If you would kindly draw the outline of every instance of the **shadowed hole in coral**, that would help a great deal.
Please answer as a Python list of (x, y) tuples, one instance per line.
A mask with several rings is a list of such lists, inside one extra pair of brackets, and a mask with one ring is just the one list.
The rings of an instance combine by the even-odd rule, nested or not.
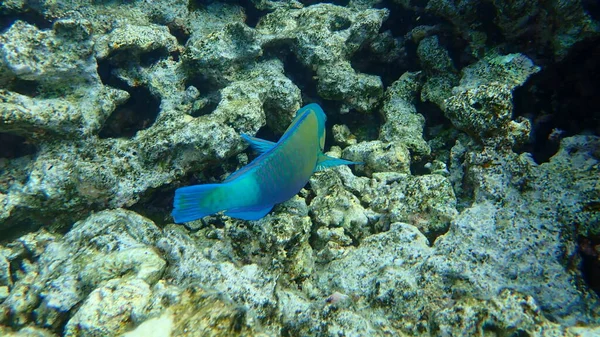
[(39, 95), (40, 91), (40, 83), (36, 81), (30, 80), (14, 79), (8, 82), (7, 88), (8, 90), (27, 96), (31, 97), (35, 97)]
[(290, 51), (292, 41), (282, 41), (263, 46), (264, 54), (265, 59), (273, 57), (280, 59), (283, 63), (285, 76), (291, 80), (301, 90), (302, 96), (302, 100), (305, 102), (318, 100), (317, 88), (313, 70), (307, 67), (298, 59), (294, 53)]
[(457, 35), (453, 35), (445, 34), (450, 32), (443, 31), (445, 32), (437, 35), (440, 45), (443, 49), (447, 50), (455, 69), (461, 69), (477, 61), (477, 59), (468, 51), (470, 50), (468, 41)]
[(405, 63), (405, 68), (410, 71), (419, 70), (418, 58), (416, 52), (418, 44), (418, 40), (414, 41), (410, 32), (417, 27), (430, 27), (431, 30), (423, 28), (423, 32), (431, 31), (418, 38), (420, 39), (432, 35), (438, 36), (439, 43), (447, 50), (457, 69), (459, 69), (475, 61), (474, 57), (468, 52), (469, 43), (456, 33), (457, 31), (447, 19), (425, 12), (426, 2), (421, 3), (417, 1), (413, 3), (413, 7), (409, 9), (402, 6), (391, 0), (384, 0), (374, 6), (376, 8), (386, 8), (390, 10), (390, 16), (382, 25), (379, 32), (390, 31), (394, 37), (403, 37), (404, 41)]
[[(204, 10), (209, 6), (213, 4), (215, 4), (220, 5), (222, 2), (218, 0), (189, 0), (188, 3), (188, 11)], [(228, 1), (228, 3), (237, 2), (239, 2), (234, 0), (235, 1)], [(244, 1), (246, 0), (241, 0)]]
[(140, 53), (135, 53), (130, 48), (126, 48), (111, 52), (109, 56), (103, 60), (99, 61), (99, 68), (101, 63), (105, 64), (107, 62), (114, 67), (126, 67), (136, 63), (145, 68), (149, 67), (161, 60), (166, 59), (170, 56), (175, 60), (179, 60), (179, 52), (174, 52), (170, 53), (167, 49), (162, 47)]
[(98, 73), (102, 82), (106, 85), (127, 91), (131, 97), (123, 104), (116, 108), (105, 122), (99, 134), (100, 138), (118, 138), (123, 137), (128, 138), (133, 137), (138, 131), (149, 128), (154, 122), (160, 110), (160, 100), (151, 94), (147, 88), (143, 87), (129, 87), (127, 83), (115, 76), (112, 72), (115, 68), (111, 65), (109, 59), (98, 61)]
[[(396, 63), (386, 64), (379, 67), (374, 67), (378, 64), (369, 61), (369, 55), (364, 55), (365, 51), (361, 49), (352, 59), (352, 65), (358, 70), (379, 75), (386, 87), (394, 81), (398, 79), (403, 71), (414, 71), (419, 69), (417, 53), (417, 44), (410, 40), (403, 39), (405, 35), (416, 26), (430, 24), (434, 25), (439, 23), (440, 19), (431, 20), (429, 15), (425, 14), (424, 10), (417, 7), (413, 10), (406, 9), (397, 3), (391, 0), (384, 0), (374, 5), (375, 8), (386, 8), (390, 10), (388, 20), (384, 21), (379, 31), (381, 33), (386, 31), (390, 31), (393, 37), (401, 37), (403, 41), (404, 55), (402, 67)], [(424, 19), (418, 23), (414, 20), (422, 14)], [(371, 67), (370, 71), (366, 70)], [(363, 62), (359, 62), (362, 58)]]
[(339, 105), (337, 102), (329, 101), (325, 101), (321, 104), (327, 115), (326, 125), (327, 133), (325, 148), (326, 152), (333, 144), (335, 146), (332, 131), (331, 132), (333, 125), (340, 124), (344, 124), (349, 128), (351, 133), (355, 136), (358, 143), (365, 141), (377, 140), (379, 136), (379, 129), (383, 122), (382, 118), (379, 113), (362, 113), (352, 109), (347, 113), (341, 114), (332, 112), (339, 111)]
[(15, 21), (20, 20), (28, 23), (35, 26), (39, 29), (48, 29), (52, 28), (52, 21), (47, 19), (41, 14), (33, 10), (28, 8), (22, 12), (6, 9), (8, 8), (0, 8), (0, 33), (1, 33), (8, 29)]
[(179, 59), (179, 53), (177, 52), (170, 53), (166, 48), (159, 48), (139, 54), (140, 64), (143, 67), (149, 67), (161, 60), (166, 59), (170, 56), (176, 61)]
[[(352, 57), (350, 61), (352, 68), (359, 72), (379, 76), (384, 86), (384, 89), (399, 78), (405, 72), (409, 70), (410, 64), (406, 57), (405, 49), (400, 50), (397, 56), (384, 59), (396, 51), (390, 49), (395, 47), (391, 46), (383, 55), (376, 55), (369, 44), (362, 46)], [(416, 70), (416, 64), (414, 68)]]
[(578, 134), (589, 134), (600, 135), (600, 96), (596, 93), (600, 85), (600, 39), (593, 39), (577, 44), (562, 62), (548, 65), (538, 73), (531, 76), (525, 84), (515, 90), (513, 95), (514, 109), (514, 117), (521, 116), (528, 118), (532, 123), (532, 134), (530, 143), (522, 150), (532, 153), (536, 163), (546, 162), (558, 151), (560, 139)]
[[(260, 128), (256, 134), (256, 137), (266, 140), (274, 142), (277, 142), (282, 135), (275, 132), (272, 129), (267, 126)], [(268, 116), (277, 113), (276, 111), (270, 111), (269, 112), (268, 107), (263, 107), (265, 110), (265, 114)]]
[(177, 25), (171, 24), (167, 24), (167, 28), (168, 27), (171, 34), (172, 35), (176, 38), (179, 44), (183, 46), (186, 44), (190, 37), (190, 33), (187, 31), (185, 27), (182, 27)]
[(348, 29), (351, 26), (352, 22), (346, 18), (339, 16), (334, 16), (334, 18), (330, 24), (330, 25), (329, 29), (334, 32), (336, 31), (340, 31)]
[(274, 142), (277, 142), (282, 135), (272, 130), (269, 126), (269, 121), (273, 118), (275, 118), (271, 116), (276, 116), (280, 112), (274, 107), (272, 107), (268, 104), (263, 104), (263, 109), (267, 118), (267, 125), (259, 129), (257, 133), (256, 132), (256, 137)]
[(306, 6), (308, 6), (323, 3), (328, 3), (340, 6), (346, 6), (349, 4), (349, 0), (324, 0), (326, 1), (318, 0), (302, 0), (298, 2), (300, 2)]
[(294, 84), (300, 88), (302, 95), (302, 105), (306, 105), (310, 103), (317, 103), (322, 107), (327, 116), (326, 128), (327, 132), (325, 148), (326, 152), (333, 144), (333, 138), (331, 130), (334, 124), (346, 124), (359, 142), (365, 140), (372, 140), (378, 138), (378, 131), (381, 121), (378, 114), (363, 114), (353, 110), (346, 114), (341, 115), (334, 112), (340, 111), (341, 103), (320, 98), (317, 91), (317, 84), (312, 70), (302, 64), (295, 55), (286, 48), (286, 43), (277, 43), (279, 44), (270, 45), (265, 48), (265, 53), (266, 57), (277, 57), (283, 61), (284, 65), (284, 73)]
[(101, 81), (104, 85), (108, 85), (116, 88), (125, 90), (129, 86), (125, 82), (121, 80), (117, 77), (112, 74), (112, 72), (115, 68), (111, 64), (109, 59), (105, 59), (101, 60), (98, 60), (97, 64), (97, 71)]
[[(14, 218), (10, 218), (2, 224), (4, 228), (0, 233), (0, 244), (5, 246), (10, 243), (14, 242), (19, 239), (40, 229), (40, 224), (30, 219), (21, 219), (15, 220)], [(20, 259), (14, 261), (14, 266), (22, 266), (17, 262), (21, 260)], [(13, 278), (17, 277), (18, 273), (12, 273)], [(28, 250), (24, 250), (23, 253), (28, 254)], [(34, 260), (30, 260), (27, 262), (31, 262)], [(11, 268), (13, 265), (13, 263), (11, 263)], [(17, 280), (13, 280), (13, 282)]]
[(7, 133), (0, 133), (0, 158), (12, 159), (34, 154), (37, 149), (33, 144), (29, 144), (26, 138), (20, 136)]
[(497, 46), (505, 42), (505, 39), (503, 35), (502, 31), (495, 23), (497, 19), (497, 10), (492, 2), (481, 1), (477, 3), (476, 9), (477, 17), (482, 19), (480, 20), (481, 26), (478, 30), (482, 30), (486, 35), (486, 46)]
[(138, 131), (148, 128), (153, 124), (160, 110), (160, 100), (153, 96), (147, 88), (143, 87), (134, 87), (127, 90), (130, 94), (129, 100), (116, 108), (105, 122), (99, 134), (99, 138), (119, 138), (123, 137), (130, 138), (134, 136)]
[(245, 21), (246, 25), (250, 27), (255, 28), (260, 19), (265, 15), (271, 11), (266, 10), (262, 10), (255, 7), (255, 6), (251, 1), (247, 0), (238, 0), (237, 3), (239, 5), (243, 8), (246, 17)]
[[(425, 167), (425, 165), (435, 159), (444, 161), (443, 158), (438, 158), (442, 153), (449, 152), (456, 142), (454, 138), (446, 139), (453, 134), (450, 133), (446, 134), (447, 130), (453, 130), (454, 127), (449, 119), (447, 119), (442, 110), (435, 104), (431, 102), (421, 102), (419, 99), (415, 104), (417, 112), (424, 116), (425, 120), (425, 125), (423, 134), (423, 138), (427, 141), (440, 137), (442, 137), (443, 141), (434, 142), (432, 146), (432, 151), (430, 156), (426, 156), (419, 158), (413, 158), (411, 165), (411, 173), (414, 175), (422, 175), (431, 173)], [(441, 145), (441, 147), (434, 147), (435, 144)]]
[(129, 209), (151, 220), (160, 227), (173, 222), (170, 214), (173, 208), (174, 190), (176, 189), (170, 185), (166, 188), (149, 189), (145, 191), (139, 201), (127, 209)]
[(404, 36), (414, 28), (414, 27), (422, 25), (435, 25), (446, 22), (445, 19), (437, 17), (425, 12), (424, 7), (426, 5), (421, 6), (417, 5), (409, 9), (404, 7), (393, 0), (384, 0), (374, 5), (374, 8), (380, 9), (387, 8), (390, 12), (388, 19), (383, 22), (380, 32), (390, 30), (394, 36)]
[(582, 0), (582, 5), (586, 11), (593, 19), (597, 21), (600, 20), (600, 2), (597, 0)]
[(484, 322), (482, 327), (481, 328), (483, 335), (497, 336), (501, 336), (503, 332), (502, 329), (495, 324), (491, 322)]
[(483, 107), (481, 103), (479, 102), (475, 102), (471, 104), (471, 107), (476, 110), (481, 110)]
[(192, 110), (189, 114), (193, 117), (197, 117), (210, 114), (214, 111), (219, 104), (222, 98), (219, 84), (202, 75), (186, 77), (185, 86), (186, 88), (193, 86), (199, 91), (200, 95), (198, 99), (192, 105)]
[(582, 261), (579, 265), (582, 276), (587, 285), (600, 297), (600, 237), (580, 237), (578, 240), (578, 251)]

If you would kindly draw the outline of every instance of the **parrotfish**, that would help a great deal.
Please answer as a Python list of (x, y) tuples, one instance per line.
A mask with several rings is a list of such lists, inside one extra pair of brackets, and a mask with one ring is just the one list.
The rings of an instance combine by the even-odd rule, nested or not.
[(298, 110), (295, 118), (277, 143), (241, 134), (242, 138), (260, 155), (247, 165), (232, 174), (221, 183), (196, 185), (179, 188), (175, 192), (173, 216), (176, 223), (188, 222), (221, 212), (230, 217), (245, 220), (257, 220), (263, 217), (277, 204), (288, 200), (298, 193), (306, 184), (314, 172), (330, 167), (358, 163), (328, 156), (324, 154), (326, 115), (318, 104), (313, 103), (305, 106)]

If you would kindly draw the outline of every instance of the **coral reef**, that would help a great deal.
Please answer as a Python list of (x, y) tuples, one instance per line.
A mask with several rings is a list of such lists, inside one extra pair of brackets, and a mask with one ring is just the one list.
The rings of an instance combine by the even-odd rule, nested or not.
[(408, 0), (393, 0), (407, 9), (423, 6), (422, 10), (442, 17), (449, 21), (464, 37), (468, 42), (472, 53), (482, 57), (487, 45), (500, 42), (504, 40), (508, 43), (512, 43), (524, 50), (542, 55), (546, 53), (559, 60), (565, 57), (570, 49), (577, 43), (591, 37), (597, 36), (600, 30), (600, 25), (585, 8), (584, 1), (559, 1), (539, 2), (522, 0), (508, 3), (503, 1), (480, 2), (476, 0), (472, 0), (456, 2), (445, 0), (431, 0), (423, 2)]
[[(440, 336), (461, 335), (594, 336), (600, 333), (600, 300), (597, 280), (600, 230), (600, 137), (592, 132), (554, 132), (558, 150), (544, 162), (536, 162), (528, 151), (538, 124), (534, 111), (517, 111), (515, 100), (528, 80), (600, 37), (600, 23), (587, 1), (394, 1), (352, 0), (346, 6), (310, 1), (34, 1), (9, 0), (0, 4), (0, 336)], [(172, 190), (187, 183), (219, 181), (250, 161), (239, 133), (275, 138), (284, 132), (301, 104), (319, 102), (329, 116), (327, 154), (363, 163), (354, 167), (338, 167), (315, 173), (299, 194), (257, 221), (240, 221), (218, 214), (183, 225), (171, 224)]]

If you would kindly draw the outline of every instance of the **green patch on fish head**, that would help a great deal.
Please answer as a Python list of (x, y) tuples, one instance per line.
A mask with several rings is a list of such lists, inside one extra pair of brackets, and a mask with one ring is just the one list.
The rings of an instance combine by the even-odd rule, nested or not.
[(315, 103), (305, 105), (301, 110), (308, 110), (315, 115), (317, 122), (317, 134), (319, 139), (320, 149), (322, 151), (324, 150), (326, 131), (325, 127), (327, 116), (319, 105)]

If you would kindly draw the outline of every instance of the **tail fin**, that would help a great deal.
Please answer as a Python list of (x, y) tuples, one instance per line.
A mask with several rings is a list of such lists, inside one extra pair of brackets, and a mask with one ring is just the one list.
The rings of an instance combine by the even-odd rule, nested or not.
[(172, 213), (175, 223), (180, 223), (187, 222), (199, 219), (205, 216), (210, 215), (222, 210), (223, 209), (215, 209), (215, 200), (211, 200), (215, 197), (214, 192), (218, 190), (222, 185), (220, 184), (207, 184), (203, 185), (197, 185), (180, 188), (175, 191), (174, 208)]

